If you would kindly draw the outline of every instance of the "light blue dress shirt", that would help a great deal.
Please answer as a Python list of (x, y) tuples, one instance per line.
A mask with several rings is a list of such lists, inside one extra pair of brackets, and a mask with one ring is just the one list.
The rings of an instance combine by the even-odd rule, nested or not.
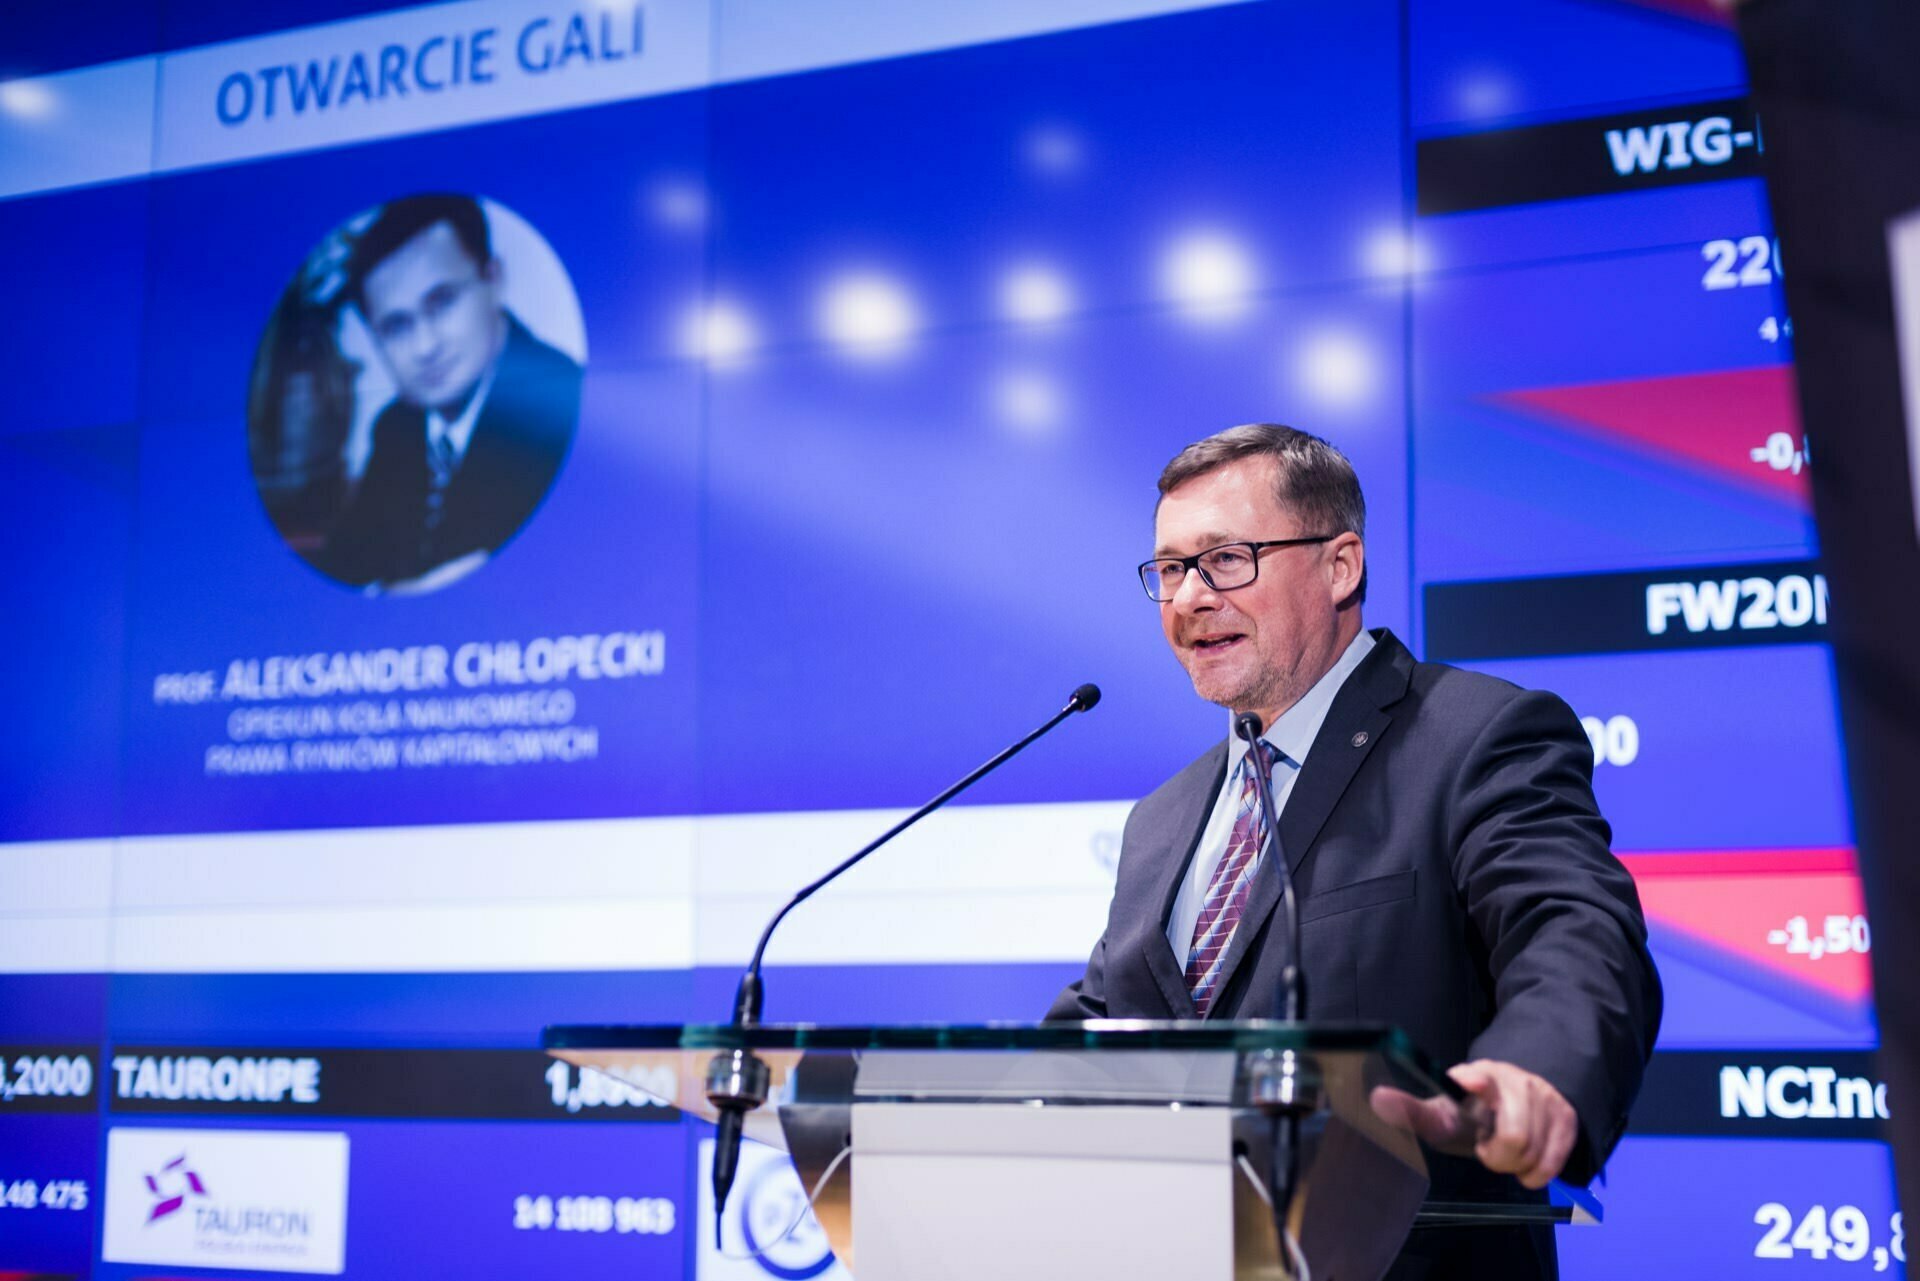
[[(1224, 782), (1177, 895), (1167, 926), (1167, 939), (1183, 971), (1191, 948), (1193, 931), (1204, 906), (1207, 888), (1218, 864), (1225, 855), (1237, 814), (1242, 785), (1241, 770), (1249, 746), (1230, 727), (1228, 768)], [(1283, 813), (1297, 776), (1340, 688), (1376, 643), (1363, 628), (1326, 673), (1262, 735), (1281, 753), (1273, 772), (1273, 788), (1276, 813)]]

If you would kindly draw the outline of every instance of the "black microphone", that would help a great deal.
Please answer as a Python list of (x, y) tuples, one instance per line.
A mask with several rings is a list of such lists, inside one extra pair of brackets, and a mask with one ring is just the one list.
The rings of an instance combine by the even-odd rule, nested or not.
[[(1277, 1080), (1270, 1084), (1271, 1140), (1269, 1178), (1275, 1232), (1285, 1254), (1293, 1251), (1288, 1223), (1292, 1197), (1298, 1182), (1301, 1115), (1312, 1106), (1304, 1090), (1311, 1090), (1309, 1082), (1318, 1076), (1309, 1068), (1304, 1076), (1295, 1053), (1286, 1050), (1280, 1057)], [(1286, 960), (1282, 973), (1283, 1017), (1292, 1023), (1305, 1017), (1306, 999), (1296, 894), (1291, 869), (1279, 839), (1278, 816), (1273, 798), (1270, 766), (1261, 744), (1262, 720), (1256, 713), (1246, 712), (1234, 717), (1235, 731), (1247, 742), (1261, 811), (1278, 865), (1288, 938)]]
[[(1063, 707), (1046, 722), (960, 779), (861, 849), (797, 892), (773, 917), (763, 931), (736, 990), (732, 1026), (745, 1029), (759, 1024), (765, 992), (760, 977), (764, 952), (775, 929), (795, 907), (915, 823), (988, 774), (1072, 714), (1090, 710), (1101, 700), (1099, 686), (1086, 682), (1075, 689)], [(718, 1110), (712, 1180), (716, 1212), (716, 1242), (720, 1233), (721, 1216), (735, 1175), (745, 1114), (765, 1101), (769, 1074), (763, 1062), (749, 1050), (739, 1049), (717, 1056), (710, 1062), (706, 1083), (708, 1101)]]

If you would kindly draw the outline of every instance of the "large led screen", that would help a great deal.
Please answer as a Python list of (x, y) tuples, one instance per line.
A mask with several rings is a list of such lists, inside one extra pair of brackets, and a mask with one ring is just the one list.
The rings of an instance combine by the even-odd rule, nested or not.
[[(795, 914), (769, 951), (769, 1018), (883, 1022), (1038, 1018), (1099, 934), (1127, 808), (1225, 732), (1170, 658), (1132, 567), (1150, 551), (1154, 477), (1182, 444), (1241, 421), (1293, 422), (1348, 453), (1369, 495), (1367, 616), (1419, 653), (1563, 695), (1593, 740), (1596, 791), (1646, 907), (1668, 1011), (1634, 1125), (1597, 1187), (1607, 1224), (1559, 1234), (1568, 1277), (1679, 1269), (1726, 1277), (1905, 1271), (1872, 1062), (1871, 931), (1856, 878), (1808, 472), (1820, 459), (1794, 413), (1791, 328), (1764, 187), (1765, 136), (1727, 20), (1688, 0), (1398, 0), (861, 6), (706, 0), (310, 0), (271, 8), (119, 0), (85, 23), (42, 3), (0, 20), (0, 535), (7, 642), (0, 689), (0, 1275), (815, 1277), (832, 1268), (817, 1224), (778, 1241), (803, 1195), (783, 1162), (755, 1149), (715, 1249), (704, 1132), (648, 1095), (544, 1058), (543, 1025), (718, 1019), (761, 925), (787, 895), (1097, 680), (1104, 700)], [(300, 1210), (298, 1239), (242, 1212), (245, 1198)]]

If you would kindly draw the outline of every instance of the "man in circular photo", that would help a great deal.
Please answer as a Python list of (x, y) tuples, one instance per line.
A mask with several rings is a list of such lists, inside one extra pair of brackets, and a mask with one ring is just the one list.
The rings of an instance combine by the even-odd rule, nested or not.
[(582, 368), (573, 358), (535, 336), (505, 303), (505, 270), (480, 201), (466, 195), (430, 194), (392, 200), (349, 242), (335, 307), (356, 309), (394, 391), (372, 419), (370, 449), (341, 511), (306, 557), (325, 574), (350, 585), (395, 592), (431, 590), (467, 573), (514, 535), (545, 497), (568, 451), (578, 418)]

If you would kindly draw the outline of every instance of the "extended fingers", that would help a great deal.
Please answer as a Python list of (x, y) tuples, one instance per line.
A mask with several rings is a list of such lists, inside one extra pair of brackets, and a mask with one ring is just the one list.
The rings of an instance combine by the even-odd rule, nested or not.
[(1523, 1185), (1529, 1188), (1542, 1188), (1563, 1170), (1575, 1144), (1578, 1132), (1578, 1120), (1562, 1099), (1563, 1116), (1549, 1111), (1543, 1149), (1539, 1158), (1531, 1169), (1520, 1172), (1518, 1176)]
[(1507, 1073), (1494, 1073), (1483, 1088), (1474, 1092), (1488, 1108), (1492, 1125), (1491, 1133), (1482, 1138), (1475, 1153), (1488, 1168), (1501, 1172), (1516, 1173), (1532, 1166), (1536, 1157), (1534, 1151), (1533, 1112), (1524, 1083), (1508, 1078)]
[(1513, 1065), (1482, 1060), (1454, 1070), (1454, 1078), (1480, 1101), (1490, 1115), (1491, 1129), (1475, 1148), (1477, 1157), (1491, 1170), (1513, 1174), (1528, 1188), (1541, 1188), (1562, 1171), (1577, 1136), (1577, 1119), (1571, 1107), (1553, 1086), (1543, 1079)]

